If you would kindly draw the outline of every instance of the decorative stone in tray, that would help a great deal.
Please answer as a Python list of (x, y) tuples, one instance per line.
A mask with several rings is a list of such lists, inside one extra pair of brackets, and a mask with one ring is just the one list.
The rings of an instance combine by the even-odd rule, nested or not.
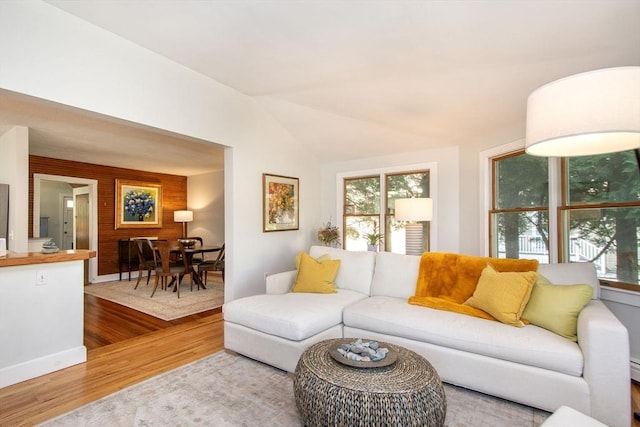
[(390, 345), (386, 343), (374, 341), (364, 341), (361, 339), (343, 339), (335, 342), (329, 348), (329, 353), (332, 358), (338, 362), (348, 366), (363, 368), (369, 368), (389, 366), (397, 360), (398, 354), (396, 350)]
[(55, 253), (59, 251), (59, 249), (53, 240), (50, 240), (42, 244), (42, 253)]

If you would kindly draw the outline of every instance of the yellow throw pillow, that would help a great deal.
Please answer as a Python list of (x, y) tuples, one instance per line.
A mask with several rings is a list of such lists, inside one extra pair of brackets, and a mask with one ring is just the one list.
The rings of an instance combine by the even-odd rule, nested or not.
[(529, 300), (522, 316), (532, 324), (546, 329), (577, 343), (577, 321), (579, 313), (592, 298), (593, 288), (587, 284), (567, 285), (554, 285), (543, 276), (539, 274), (535, 283)]
[(489, 263), (482, 272), (473, 295), (463, 304), (485, 311), (502, 323), (520, 327), (524, 326), (521, 317), (530, 296), (533, 285), (537, 277), (537, 273), (533, 271), (527, 272), (498, 272)]
[(300, 261), (297, 276), (291, 292), (318, 293), (336, 293), (336, 288), (334, 282), (340, 266), (340, 260), (325, 260), (321, 262), (317, 260), (305, 253), (300, 253)]
[[(316, 258), (315, 259), (319, 262), (323, 262), (331, 259), (329, 254), (323, 254)], [(296, 265), (296, 269), (299, 269), (301, 256), (304, 252), (300, 251), (296, 256), (295, 261)]]

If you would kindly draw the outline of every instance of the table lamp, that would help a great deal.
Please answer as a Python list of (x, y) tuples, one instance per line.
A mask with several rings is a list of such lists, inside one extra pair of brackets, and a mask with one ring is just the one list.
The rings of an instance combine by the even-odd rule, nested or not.
[(405, 228), (405, 246), (407, 255), (421, 255), (424, 251), (423, 224), (419, 221), (431, 221), (433, 213), (433, 200), (430, 198), (406, 198), (395, 200), (395, 207), (394, 218), (399, 221), (407, 221)]
[(177, 210), (179, 211), (174, 211), (174, 222), (182, 222), (183, 230), (183, 238), (187, 238), (187, 228), (186, 223), (189, 222), (193, 221), (193, 211), (187, 210)]

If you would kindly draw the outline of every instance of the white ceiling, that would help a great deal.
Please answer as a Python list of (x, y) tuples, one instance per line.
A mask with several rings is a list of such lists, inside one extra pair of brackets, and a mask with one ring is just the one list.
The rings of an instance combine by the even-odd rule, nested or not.
[[(550, 81), (579, 72), (615, 66), (640, 65), (640, 0), (495, 0), (424, 1), (260, 0), (179, 0), (147, 1), (83, 0), (47, 0), (51, 4), (251, 96), (263, 105), (290, 133), (327, 162), (449, 146), (472, 146), (484, 148), (517, 140), (524, 136), (526, 100), (532, 90)], [(52, 146), (74, 144), (76, 136), (41, 131), (36, 127), (34, 132)], [(102, 128), (108, 134), (122, 132), (125, 127)], [(126, 137), (141, 137), (137, 131)], [(91, 138), (86, 128), (80, 133)]]

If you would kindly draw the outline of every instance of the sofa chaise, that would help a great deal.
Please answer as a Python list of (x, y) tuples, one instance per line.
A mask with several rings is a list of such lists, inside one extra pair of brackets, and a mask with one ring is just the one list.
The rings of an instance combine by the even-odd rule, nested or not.
[(421, 257), (380, 252), (355, 252), (321, 246), (312, 246), (309, 253), (314, 259), (324, 254), (341, 262), (335, 281), (336, 293), (324, 294), (290, 292), (297, 274), (295, 270), (267, 276), (266, 294), (247, 297), (228, 302), (223, 306), (225, 348), (290, 372), (294, 371), (300, 355), (310, 345), (326, 339), (348, 337), (373, 339), (401, 345), (418, 353), (430, 361), (445, 382), (460, 386), (551, 412), (563, 406), (571, 407), (608, 425), (628, 427), (630, 423), (630, 388), (629, 343), (627, 330), (599, 299), (599, 285), (593, 264), (585, 263), (539, 265), (538, 272), (555, 284), (587, 284), (593, 287), (592, 300), (579, 312), (576, 343), (546, 329), (532, 325), (518, 327), (467, 315), (409, 304), (408, 300), (415, 292)]

